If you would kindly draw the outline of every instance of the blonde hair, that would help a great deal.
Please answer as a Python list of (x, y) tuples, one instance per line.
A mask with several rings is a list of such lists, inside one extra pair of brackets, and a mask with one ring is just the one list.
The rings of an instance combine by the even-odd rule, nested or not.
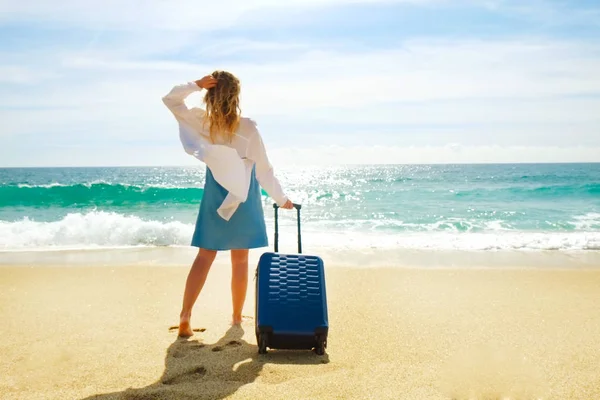
[(239, 105), (240, 83), (239, 79), (229, 72), (223, 71), (216, 71), (211, 74), (217, 81), (216, 86), (207, 90), (204, 100), (206, 107), (206, 113), (204, 118), (204, 122), (209, 124), (210, 139), (214, 144), (219, 138), (223, 138), (231, 142), (239, 126), (241, 110)]

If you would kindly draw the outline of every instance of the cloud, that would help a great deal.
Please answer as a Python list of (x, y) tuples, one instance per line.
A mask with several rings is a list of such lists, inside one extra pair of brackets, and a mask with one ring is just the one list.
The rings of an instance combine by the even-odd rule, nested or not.
[[(293, 57), (262, 63), (258, 54), (255, 60), (227, 62), (229, 69), (244, 78), (245, 87), (252, 88), (260, 86), (263, 92), (270, 92), (269, 97), (278, 96), (277, 103), (292, 101), (292, 106), (297, 108), (299, 99), (309, 108), (342, 104), (350, 105), (394, 101), (422, 101), (464, 98), (489, 98), (510, 97), (527, 98), (543, 96), (595, 94), (600, 92), (600, 45), (570, 41), (526, 40), (514, 41), (498, 40), (461, 40), (447, 41), (407, 40), (394, 49), (353, 52), (316, 51), (298, 51)], [(149, 76), (142, 74), (137, 80), (133, 74), (155, 71), (154, 77), (171, 76), (175, 73), (190, 73), (218, 66), (218, 62), (211, 62), (209, 58), (201, 64), (183, 61), (130, 59), (101, 53), (96, 57), (90, 56), (82, 57), (77, 54), (65, 55), (61, 62), (62, 67), (75, 73), (85, 70), (86, 74), (122, 80), (140, 81)], [(254, 47), (272, 50), (285, 47), (284, 43), (256, 43)]]
[[(100, 56), (63, 55), (59, 66), (53, 70), (38, 64), (38, 72), (53, 75), (41, 86), (26, 88), (0, 99), (0, 107), (19, 108), (62, 108), (62, 111), (35, 111), (2, 115), (6, 128), (3, 134), (27, 133), (63, 129), (65, 125), (94, 130), (94, 125), (119, 136), (126, 130), (133, 138), (159, 134), (158, 128), (170, 127), (171, 117), (163, 108), (159, 98), (174, 84), (193, 79), (216, 68), (227, 68), (240, 76), (243, 84), (243, 111), (259, 120), (282, 119), (333, 123), (337, 121), (346, 129), (351, 124), (392, 125), (463, 125), (463, 131), (470, 131), (469, 126), (477, 125), (474, 130), (499, 131), (498, 125), (507, 124), (510, 130), (523, 131), (531, 124), (556, 125), (550, 130), (565, 129), (560, 124), (578, 124), (585, 135), (598, 129), (600, 120), (597, 112), (600, 98), (600, 45), (570, 41), (462, 40), (454, 41), (408, 40), (398, 49), (349, 53), (303, 50), (291, 58), (264, 63), (259, 60), (239, 61), (225, 65), (180, 61)], [(31, 64), (12, 76), (35, 76), (35, 66)], [(268, 42), (256, 46), (270, 49), (282, 48), (282, 43)], [(190, 103), (200, 104), (197, 95)]]
[(265, 13), (275, 13), (294, 8), (303, 8), (346, 5), (361, 3), (365, 4), (386, 3), (431, 3), (435, 0), (286, 0), (285, 5), (279, 0), (221, 0), (217, 3), (204, 0), (179, 0), (175, 1), (155, 0), (131, 0), (126, 2), (114, 0), (61, 0), (60, 5), (44, 0), (27, 0), (18, 2), (0, 1), (0, 18), (7, 20), (19, 19), (27, 21), (63, 24), (91, 29), (112, 29), (133, 30), (154, 28), (159, 29), (205, 31), (231, 27), (243, 21), (243, 16), (252, 11), (261, 10)]
[[(32, 41), (30, 46), (0, 46), (0, 118), (3, 122), (0, 138), (11, 163), (21, 137), (56, 150), (67, 145), (88, 149), (110, 143), (116, 150), (98, 150), (97, 157), (126, 153), (130, 142), (154, 151), (162, 145), (174, 155), (178, 145), (173, 140), (174, 122), (159, 99), (172, 85), (197, 78), (215, 69), (229, 69), (241, 78), (244, 114), (257, 118), (269, 145), (279, 146), (310, 139), (311, 149), (338, 142), (348, 147), (367, 139), (397, 151), (385, 159), (410, 159), (411, 151), (421, 151), (428, 160), (480, 160), (471, 147), (449, 153), (445, 143), (477, 147), (479, 154), (492, 154), (497, 144), (505, 160), (517, 155), (526, 161), (533, 153), (540, 159), (590, 159), (590, 152), (579, 145), (595, 149), (600, 145), (600, 44), (584, 38), (530, 36), (512, 32), (497, 38), (451, 37), (400, 37), (379, 46), (356, 46), (351, 42), (333, 43), (325, 34), (317, 40), (283, 34), (255, 35), (247, 26), (259, 26), (263, 33), (270, 23), (278, 23), (277, 33), (285, 31), (285, 21), (293, 19), (294, 11), (372, 3), (380, 1), (318, 0), (281, 2), (270, 0), (248, 2), (227, 0), (218, 4), (187, 0), (175, 2), (157, 1), (63, 1), (59, 6), (42, 1), (0, 2), (0, 20), (11, 26), (34, 27), (47, 36), (44, 41)], [(556, 2), (540, 1), (522, 8), (514, 1), (458, 1), (462, 4), (525, 15), (535, 7), (560, 7)], [(457, 1), (388, 1), (391, 3), (452, 6)], [(143, 150), (134, 157), (123, 156), (123, 162), (157, 160)], [(595, 10), (570, 11), (569, 16), (594, 14)], [(200, 104), (200, 96), (192, 96), (190, 104)], [(567, 153), (553, 150), (554, 145), (565, 147)], [(229, 13), (214, 12), (214, 7)], [(514, 146), (528, 146), (526, 151)]]
[(522, 16), (537, 24), (541, 24), (545, 27), (575, 26), (579, 25), (594, 26), (600, 26), (600, 5), (589, 2), (568, 2), (553, 0), (530, 0), (526, 2), (515, 0), (490, 0), (488, 1), (483, 1), (486, 7), (499, 12)]
[[(393, 50), (353, 53), (312, 52), (290, 62), (272, 64), (258, 68), (244, 65), (237, 67), (240, 75), (245, 76), (251, 93), (266, 92), (270, 95), (256, 100), (257, 113), (275, 103), (280, 108), (309, 108), (374, 105), (391, 102), (414, 102), (455, 99), (526, 98), (554, 96), (596, 94), (600, 92), (600, 46), (571, 43), (498, 41), (409, 41), (402, 44), (401, 50)], [(296, 78), (291, 83), (289, 77)]]
[(39, 68), (27, 67), (20, 65), (0, 65), (0, 84), (6, 83), (8, 84), (33, 85), (49, 80), (59, 78), (60, 74), (56, 72), (43, 71)]

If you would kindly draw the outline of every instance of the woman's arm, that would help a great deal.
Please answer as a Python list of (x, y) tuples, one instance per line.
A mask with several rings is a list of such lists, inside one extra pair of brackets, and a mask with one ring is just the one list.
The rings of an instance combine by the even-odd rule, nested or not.
[(209, 75), (197, 81), (175, 86), (169, 93), (162, 98), (163, 102), (174, 115), (177, 120), (193, 123), (196, 117), (186, 105), (185, 100), (191, 93), (205, 89), (209, 89), (215, 86), (218, 81)]
[[(166, 95), (162, 98), (163, 102), (173, 114), (179, 123), (179, 132), (180, 140), (186, 153), (193, 155), (202, 160), (201, 156), (203, 147), (203, 142), (198, 134), (200, 120), (199, 119), (203, 114), (194, 112), (187, 107), (184, 99), (194, 92), (214, 87), (217, 81), (211, 76), (206, 76), (200, 80), (181, 85), (176, 86)], [(201, 109), (193, 109), (197, 111)]]
[(177, 120), (187, 121), (193, 116), (184, 101), (191, 93), (202, 90), (203, 89), (194, 82), (190, 82), (185, 84), (175, 86), (169, 93), (162, 98), (163, 102), (174, 115)]
[(275, 201), (281, 207), (288, 205), (288, 201), (291, 204), (284, 192), (278, 180), (274, 174), (273, 168), (269, 161), (263, 141), (258, 129), (256, 130), (249, 140), (248, 152), (247, 153), (248, 157), (256, 163), (256, 176), (259, 183)]

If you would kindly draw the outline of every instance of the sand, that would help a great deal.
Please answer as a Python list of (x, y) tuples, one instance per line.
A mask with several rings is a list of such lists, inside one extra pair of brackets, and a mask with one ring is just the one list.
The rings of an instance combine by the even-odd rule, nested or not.
[[(207, 329), (188, 340), (180, 340), (169, 327), (176, 323), (187, 268), (148, 266), (76, 267), (26, 266), (0, 267), (0, 399), (453, 399), (600, 399), (600, 270), (518, 269), (342, 268), (328, 267), (327, 274), (331, 326), (327, 356), (320, 357), (310, 352), (272, 351), (267, 356), (258, 356), (251, 317), (239, 328), (230, 327), (229, 267), (216, 264), (192, 316), (194, 327)], [(253, 317), (254, 295), (250, 289), (245, 315)]]

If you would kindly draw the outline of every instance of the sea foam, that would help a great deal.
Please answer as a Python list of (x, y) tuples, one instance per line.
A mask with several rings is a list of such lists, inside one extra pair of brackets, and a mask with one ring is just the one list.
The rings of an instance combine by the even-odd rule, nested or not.
[[(490, 222), (486, 230), (479, 232), (448, 230), (429, 230), (421, 232), (378, 232), (355, 227), (342, 230), (323, 229), (316, 223), (306, 225), (302, 234), (305, 248), (339, 251), (353, 251), (362, 249), (411, 250), (463, 250), (467, 251), (498, 250), (538, 251), (543, 250), (600, 250), (600, 231), (571, 231), (537, 232), (510, 230), (495, 222)], [(107, 248), (139, 246), (188, 246), (194, 229), (193, 224), (171, 221), (165, 222), (112, 212), (92, 211), (85, 213), (70, 213), (60, 220), (51, 222), (41, 222), (26, 218), (14, 222), (0, 221), (0, 250), (23, 250)], [(293, 250), (296, 239), (293, 219), (288, 218), (283, 221), (281, 232), (282, 244)], [(577, 218), (573, 223), (578, 223), (582, 229), (597, 227), (600, 222), (600, 214), (590, 213)]]

